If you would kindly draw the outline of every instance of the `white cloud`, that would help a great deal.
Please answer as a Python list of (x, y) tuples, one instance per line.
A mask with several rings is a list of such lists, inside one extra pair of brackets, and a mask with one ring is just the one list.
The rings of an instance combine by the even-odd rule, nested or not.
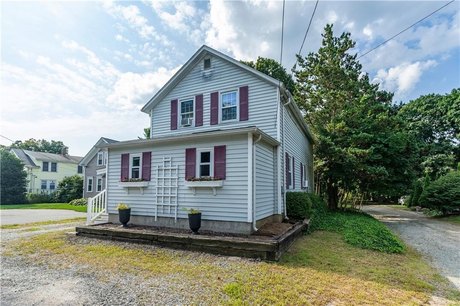
[(363, 28), (362, 33), (368, 37), (370, 39), (374, 38), (373, 37), (373, 32), (369, 24), (367, 25)]
[(388, 70), (382, 69), (378, 71), (374, 82), (379, 82), (381, 89), (383, 89), (391, 91), (395, 91), (397, 96), (403, 95), (412, 90), (419, 81), (421, 77), (423, 72), (437, 65), (437, 61), (431, 60), (422, 62), (418, 61), (413, 63), (404, 63), (400, 65), (386, 69)]

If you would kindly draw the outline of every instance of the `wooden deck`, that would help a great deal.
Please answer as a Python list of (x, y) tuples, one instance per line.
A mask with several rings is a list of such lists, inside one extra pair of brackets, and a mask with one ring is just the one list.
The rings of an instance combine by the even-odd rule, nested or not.
[(266, 229), (253, 235), (245, 236), (232, 236), (216, 233), (203, 233), (199, 235), (194, 235), (185, 231), (162, 229), (150, 227), (132, 225), (128, 228), (123, 228), (118, 225), (112, 224), (104, 224), (85, 226), (80, 226), (76, 228), (77, 235), (94, 238), (157, 245), (164, 247), (210, 253), (223, 255), (256, 258), (271, 261), (277, 261), (281, 256), (292, 244), (308, 227), (308, 222), (299, 222), (288, 226), (283, 226), (281, 233), (278, 226), (275, 234), (271, 231)]

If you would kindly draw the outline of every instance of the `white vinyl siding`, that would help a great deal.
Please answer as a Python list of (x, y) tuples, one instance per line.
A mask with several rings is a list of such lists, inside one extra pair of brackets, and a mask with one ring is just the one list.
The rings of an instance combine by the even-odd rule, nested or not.
[[(212, 75), (206, 79), (202, 75), (203, 62), (201, 61), (173, 88), (160, 103), (153, 108), (151, 119), (151, 128), (152, 138), (193, 132), (220, 129), (231, 129), (246, 126), (256, 126), (267, 134), (276, 139), (277, 137), (277, 111), (278, 89), (274, 86), (233, 64), (225, 61), (219, 58), (212, 57)], [(210, 125), (210, 95), (213, 91), (221, 93), (237, 89), (242, 86), (248, 86), (249, 90), (249, 121), (237, 121), (221, 122), (219, 117), (219, 125)], [(177, 130), (170, 130), (171, 100), (177, 99), (180, 100), (203, 93), (203, 125), (189, 129), (181, 129), (179, 124)], [(180, 109), (178, 109), (178, 119), (179, 117)], [(239, 117), (239, 108), (237, 113)]]
[[(295, 175), (295, 190), (292, 185), (287, 191), (304, 191), (301, 186), (300, 163), (307, 165), (308, 171), (304, 176), (304, 179), (307, 179), (309, 183), (308, 190), (311, 191), (313, 187), (313, 166), (311, 146), (310, 142), (293, 118), (293, 114), (285, 108), (283, 115), (284, 123), (284, 148), (290, 157), (294, 156), (294, 163), (291, 167), (292, 175)], [(285, 179), (286, 178), (285, 171), (285, 155), (283, 152), (282, 156), (283, 182), (283, 186), (286, 186)], [(291, 183), (293, 182), (291, 178)]]
[(275, 202), (277, 198), (276, 189), (276, 181), (277, 177), (276, 164), (275, 148), (263, 142), (260, 142), (256, 144), (255, 164), (256, 163), (255, 175), (256, 181), (255, 188), (256, 220), (259, 220), (277, 213)]
[[(203, 220), (214, 220), (247, 222), (248, 189), (247, 174), (248, 155), (247, 142), (247, 134), (224, 139), (218, 137), (207, 140), (195, 140), (164, 144), (157, 144), (151, 147), (138, 148), (130, 150), (110, 149), (109, 154), (108, 185), (108, 207), (109, 213), (116, 214), (116, 205), (120, 202), (127, 203), (132, 208), (131, 215), (154, 216), (154, 206), (156, 179), (156, 167), (163, 164), (163, 157), (171, 157), (174, 165), (179, 165), (178, 218), (187, 218), (187, 213), (182, 210), (183, 207), (201, 209)], [(185, 186), (185, 148), (197, 148), (197, 153), (202, 149), (212, 148), (219, 145), (226, 145), (226, 179), (222, 188), (218, 188), (214, 197), (212, 189), (206, 188), (197, 188), (195, 196), (192, 189)], [(138, 152), (141, 151), (152, 151), (151, 180), (148, 187), (143, 189), (143, 194), (137, 189), (131, 188), (128, 195), (126, 188), (120, 187), (119, 182), (121, 167), (121, 154)]]

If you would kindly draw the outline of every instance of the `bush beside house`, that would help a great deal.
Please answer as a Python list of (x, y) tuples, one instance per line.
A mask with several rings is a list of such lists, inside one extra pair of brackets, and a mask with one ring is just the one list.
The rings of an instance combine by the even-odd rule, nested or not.
[(290, 219), (298, 220), (302, 220), (310, 217), (312, 204), (308, 193), (302, 192), (288, 192), (286, 195), (286, 203), (288, 215)]

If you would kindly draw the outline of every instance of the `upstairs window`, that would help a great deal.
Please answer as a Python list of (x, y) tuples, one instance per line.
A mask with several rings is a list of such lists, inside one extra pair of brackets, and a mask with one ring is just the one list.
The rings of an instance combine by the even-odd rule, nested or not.
[(77, 166), (77, 172), (78, 174), (82, 174), (83, 172), (83, 167), (81, 166)]
[(139, 154), (134, 154), (130, 155), (130, 178), (135, 179), (140, 179), (141, 177), (141, 155)]
[(188, 99), (186, 100), (182, 100), (180, 103), (180, 126), (183, 127), (193, 126), (194, 114), (194, 100), (192, 99)]
[(237, 92), (238, 91), (229, 91), (231, 92), (227, 92), (221, 93), (221, 100), (220, 107), (221, 121), (223, 122), (228, 121), (237, 120), (238, 111)]
[(49, 171), (49, 162), (45, 162), (45, 160), (42, 165), (42, 171), (47, 172)]
[(57, 163), (53, 162), (51, 164), (51, 172), (57, 172)]
[(104, 152), (98, 152), (97, 157), (97, 166), (100, 166), (104, 165)]
[(213, 162), (213, 150), (211, 149), (203, 149), (198, 151), (197, 170), (198, 177), (213, 177), (213, 166), (212, 168)]

